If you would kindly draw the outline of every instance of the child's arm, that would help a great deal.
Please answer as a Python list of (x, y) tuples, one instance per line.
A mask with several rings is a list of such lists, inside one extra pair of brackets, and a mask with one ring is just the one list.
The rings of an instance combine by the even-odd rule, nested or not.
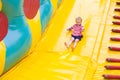
[(74, 25), (73, 26), (67, 29), (69, 31), (73, 29)]
[(72, 27), (71, 27), (67, 29), (68, 31), (72, 30)]

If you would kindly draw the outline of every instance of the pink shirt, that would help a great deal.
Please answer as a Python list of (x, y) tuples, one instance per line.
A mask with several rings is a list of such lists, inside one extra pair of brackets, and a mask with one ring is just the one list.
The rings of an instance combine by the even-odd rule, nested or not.
[(73, 31), (72, 34), (74, 36), (81, 36), (82, 34), (83, 29), (84, 31), (84, 27), (81, 25), (75, 24), (70, 28), (68, 29), (71, 29)]

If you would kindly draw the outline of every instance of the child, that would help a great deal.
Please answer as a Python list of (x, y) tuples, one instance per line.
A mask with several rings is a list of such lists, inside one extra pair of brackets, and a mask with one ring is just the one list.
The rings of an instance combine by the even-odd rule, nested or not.
[(81, 25), (82, 21), (82, 18), (81, 17), (77, 17), (76, 20), (76, 24), (75, 24), (71, 27), (67, 29), (68, 31), (72, 30), (72, 36), (71, 34), (72, 37), (68, 43), (65, 42), (65, 45), (68, 49), (69, 47), (72, 43), (74, 40), (74, 46), (73, 44), (72, 51), (73, 51), (79, 41), (79, 39), (80, 41), (83, 36), (82, 33), (84, 29), (85, 28)]

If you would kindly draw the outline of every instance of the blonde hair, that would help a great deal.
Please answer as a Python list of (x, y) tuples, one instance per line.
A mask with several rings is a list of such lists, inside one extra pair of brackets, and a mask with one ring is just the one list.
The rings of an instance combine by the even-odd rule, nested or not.
[(80, 19), (82, 22), (82, 18), (81, 17), (77, 17), (76, 20)]

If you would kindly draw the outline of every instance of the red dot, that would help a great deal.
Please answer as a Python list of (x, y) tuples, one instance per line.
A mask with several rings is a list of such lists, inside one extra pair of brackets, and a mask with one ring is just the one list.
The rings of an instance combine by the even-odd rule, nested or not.
[(29, 19), (33, 19), (36, 15), (38, 11), (40, 4), (40, 0), (24, 0), (24, 6), (23, 4), (24, 9), (24, 13), (27, 18)]
[(3, 12), (0, 12), (0, 41), (3, 40), (6, 35), (8, 31), (8, 20), (6, 16)]

